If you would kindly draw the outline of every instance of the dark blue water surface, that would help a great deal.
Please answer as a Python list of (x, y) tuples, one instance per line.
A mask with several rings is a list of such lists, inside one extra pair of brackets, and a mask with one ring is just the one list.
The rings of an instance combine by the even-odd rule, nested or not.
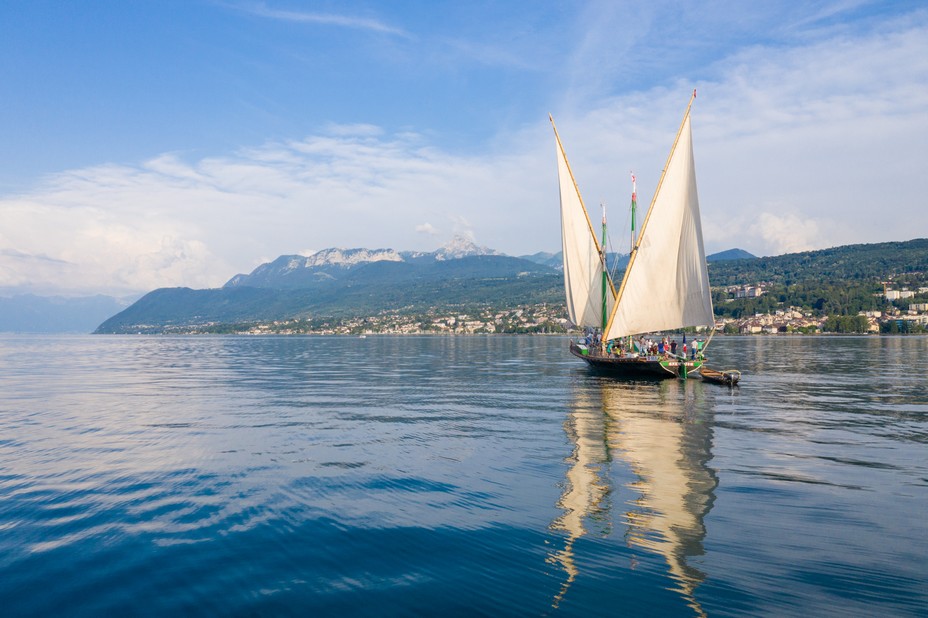
[(736, 390), (690, 381), (626, 382), (595, 376), (569, 354), (561, 337), (121, 337), (0, 335), (0, 612), (4, 615), (679, 615), (927, 615), (928, 594), (928, 338), (717, 337), (708, 348), (716, 367), (744, 370), (743, 385)]

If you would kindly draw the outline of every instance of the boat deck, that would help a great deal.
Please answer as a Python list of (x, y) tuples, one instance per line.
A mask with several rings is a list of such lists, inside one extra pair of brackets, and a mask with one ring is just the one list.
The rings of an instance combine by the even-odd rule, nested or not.
[(690, 374), (697, 373), (706, 360), (702, 357), (692, 358), (686, 358), (669, 354), (657, 355), (623, 354), (610, 354), (601, 352), (598, 348), (586, 346), (572, 341), (570, 345), (570, 353), (585, 361), (593, 368), (606, 373), (622, 376), (656, 377), (663, 378), (686, 377)]

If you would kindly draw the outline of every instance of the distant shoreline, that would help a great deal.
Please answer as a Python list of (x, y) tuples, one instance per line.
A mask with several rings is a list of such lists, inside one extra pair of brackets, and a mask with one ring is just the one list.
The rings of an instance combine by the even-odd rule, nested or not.
[[(417, 332), (395, 333), (391, 332), (347, 333), (317, 332), (200, 332), (159, 332), (137, 333), (93, 333), (63, 332), (59, 333), (45, 332), (30, 333), (24, 332), (0, 332), (0, 335), (38, 336), (81, 336), (85, 335), (130, 337), (141, 336), (149, 337), (166, 336), (189, 337), (211, 336), (234, 337), (292, 337), (296, 336), (317, 337), (361, 338), (372, 337), (550, 337), (562, 337), (567, 338), (583, 336), (581, 333), (481, 333)], [(827, 338), (894, 337), (928, 337), (928, 333), (836, 333), (830, 332), (804, 333), (800, 332), (778, 333), (724, 333), (718, 332), (712, 337), (731, 338), (781, 337), (823, 337)], [(693, 338), (704, 339), (706, 335), (696, 334)]]

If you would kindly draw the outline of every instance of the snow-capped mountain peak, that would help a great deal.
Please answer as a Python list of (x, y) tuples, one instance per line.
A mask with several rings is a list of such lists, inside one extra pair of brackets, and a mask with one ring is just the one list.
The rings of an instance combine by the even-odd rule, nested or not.
[(444, 246), (434, 252), (435, 260), (442, 260), (457, 259), (465, 257), (484, 255), (503, 255), (502, 253), (488, 248), (479, 246), (470, 238), (463, 235), (457, 234)]
[(364, 263), (384, 261), (400, 262), (404, 261), (402, 256), (392, 249), (378, 249), (372, 250), (361, 248), (349, 249), (331, 248), (322, 250), (305, 259), (303, 267), (315, 267), (327, 265), (333, 265), (349, 267)]

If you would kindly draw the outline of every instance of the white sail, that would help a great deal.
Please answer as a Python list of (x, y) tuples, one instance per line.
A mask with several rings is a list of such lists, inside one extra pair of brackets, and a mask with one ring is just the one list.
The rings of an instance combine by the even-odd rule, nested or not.
[(714, 323), (713, 311), (701, 228), (689, 113), (688, 109), (663, 175), (643, 226), (637, 248), (630, 261), (605, 339), (619, 338), (629, 335), (694, 326), (708, 326)]
[[(564, 277), (567, 306), (571, 321), (578, 326), (602, 328), (604, 321), (602, 301), (603, 295), (603, 274), (604, 268), (599, 246), (593, 228), (574, 179), (555, 128), (557, 146), (558, 172), (560, 192)], [(606, 292), (606, 317), (611, 311), (614, 303), (615, 291), (609, 279)]]

